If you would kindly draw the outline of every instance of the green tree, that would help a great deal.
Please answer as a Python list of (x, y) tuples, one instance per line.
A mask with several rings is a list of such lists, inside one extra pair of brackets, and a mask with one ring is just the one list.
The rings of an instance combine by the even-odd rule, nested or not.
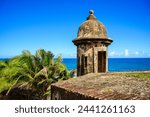
[(27, 89), (31, 89), (35, 91), (37, 96), (41, 99), (45, 99), (46, 96), (50, 95), (50, 88), (51, 84), (59, 81), (60, 80), (65, 80), (69, 78), (69, 76), (68, 71), (66, 67), (62, 62), (62, 60), (61, 56), (59, 56), (55, 59), (54, 60), (54, 55), (49, 51), (45, 51), (44, 49), (41, 49), (37, 50), (35, 55), (32, 54), (28, 51), (23, 51), (21, 55), (13, 58), (8, 61), (2, 62), (0, 64), (0, 78), (6, 79), (9, 84), (10, 82), (9, 88), (6, 94), (7, 96), (11, 90), (15, 87), (22, 87)]

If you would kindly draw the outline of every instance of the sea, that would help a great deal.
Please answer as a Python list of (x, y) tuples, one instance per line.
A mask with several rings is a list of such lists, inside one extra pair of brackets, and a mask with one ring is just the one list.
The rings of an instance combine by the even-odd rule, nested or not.
[[(108, 61), (108, 71), (111, 72), (116, 72), (131, 71), (137, 71), (150, 70), (150, 58), (109, 58)], [(63, 63), (67, 66), (68, 70), (72, 70), (77, 68), (77, 59), (75, 58), (64, 58), (63, 61)], [(1, 61), (9, 60), (9, 58), (0, 58), (0, 62)]]
[[(108, 58), (108, 71), (111, 72), (116, 72), (131, 71), (137, 71), (150, 70), (150, 58)], [(70, 70), (75, 69), (77, 66), (76, 67), (77, 59), (73, 58), (64, 58), (63, 61), (64, 65), (65, 63), (69, 71)]]

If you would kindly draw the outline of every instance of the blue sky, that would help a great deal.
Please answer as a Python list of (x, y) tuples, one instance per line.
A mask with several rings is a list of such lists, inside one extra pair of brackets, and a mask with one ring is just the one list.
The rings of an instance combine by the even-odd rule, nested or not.
[(41, 48), (52, 51), (56, 56), (60, 54), (65, 58), (69, 58), (76, 57), (76, 46), (73, 45), (72, 41), (77, 35), (78, 28), (80, 24), (84, 22), (89, 14), (89, 10), (92, 9), (95, 11), (95, 16), (105, 25), (107, 29), (108, 37), (112, 38), (114, 41), (109, 47), (109, 57), (117, 58), (124, 57), (130, 58), (135, 57), (150, 57), (150, 0), (0, 0), (0, 58), (5, 57), (10, 57), (21, 54), (22, 50), (29, 50), (34, 54), (37, 49)]

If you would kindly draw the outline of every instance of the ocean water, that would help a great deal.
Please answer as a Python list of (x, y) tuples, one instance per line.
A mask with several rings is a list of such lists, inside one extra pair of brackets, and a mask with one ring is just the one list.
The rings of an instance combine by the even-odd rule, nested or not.
[(150, 70), (150, 58), (110, 58), (109, 60), (108, 58), (109, 66), (108, 70), (111, 72), (118, 71), (135, 71), (146, 70)]
[[(131, 71), (135, 71), (146, 70), (150, 70), (150, 58), (109, 58), (108, 61), (108, 71), (111, 72)], [(68, 59), (63, 59), (63, 63), (66, 64), (66, 65), (69, 71), (70, 70), (74, 69), (76, 68), (76, 64), (77, 60), (75, 59), (76, 58), (72, 59), (66, 58)]]
[[(111, 72), (131, 71), (149, 70), (150, 70), (150, 58), (109, 58), (108, 61), (108, 71)], [(68, 70), (72, 70), (76, 68), (76, 65), (77, 59), (73, 58), (64, 58), (63, 61), (63, 63), (67, 66)], [(1, 59), (0, 60), (1, 61), (9, 60), (7, 58), (3, 59), (5, 58)]]

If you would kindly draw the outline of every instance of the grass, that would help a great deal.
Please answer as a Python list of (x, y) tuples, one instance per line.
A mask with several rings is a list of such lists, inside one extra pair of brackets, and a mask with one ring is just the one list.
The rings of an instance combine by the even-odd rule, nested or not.
[(142, 78), (150, 78), (150, 73), (127, 73), (126, 76), (129, 77)]

